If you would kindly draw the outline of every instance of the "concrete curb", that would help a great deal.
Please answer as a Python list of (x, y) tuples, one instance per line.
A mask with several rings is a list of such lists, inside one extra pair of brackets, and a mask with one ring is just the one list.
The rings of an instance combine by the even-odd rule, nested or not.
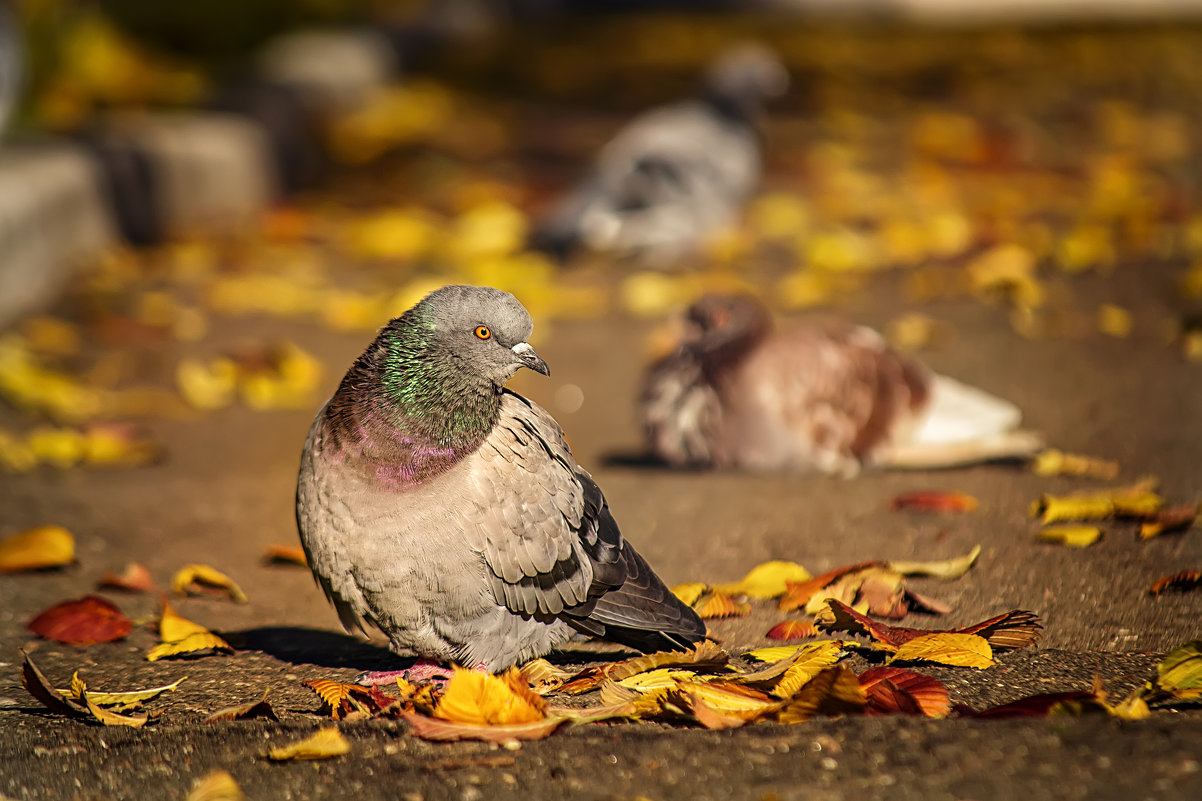
[(280, 196), (317, 181), (324, 165), (321, 130), (329, 118), (355, 111), (371, 101), (397, 74), (397, 57), (384, 38), (364, 31), (303, 31), (282, 36), (263, 47), (254, 74), (245, 83), (218, 94), (212, 109), (175, 113), (116, 114), (104, 119), (77, 139), (38, 143), (7, 143), (0, 147), (0, 329), (53, 299), (78, 267), (120, 241), (151, 245), (169, 235), (229, 232), (248, 226)]

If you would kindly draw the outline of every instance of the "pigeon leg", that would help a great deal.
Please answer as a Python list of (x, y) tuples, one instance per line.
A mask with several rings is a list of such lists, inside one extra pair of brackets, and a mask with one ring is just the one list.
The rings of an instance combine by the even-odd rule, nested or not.
[[(402, 678), (408, 681), (421, 682), (425, 681), (444, 682), (450, 679), (453, 670), (451, 666), (440, 662), (424, 659), (419, 659), (407, 669), (387, 671), (366, 671), (356, 676), (355, 683), (367, 686), (392, 684)], [(472, 669), (477, 672), (487, 672), (487, 667), (483, 664), (478, 664)]]

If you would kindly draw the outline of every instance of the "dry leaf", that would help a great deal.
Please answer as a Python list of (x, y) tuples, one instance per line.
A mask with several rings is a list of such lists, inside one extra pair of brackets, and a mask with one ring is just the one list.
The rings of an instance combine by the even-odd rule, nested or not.
[(278, 722), (279, 719), (271, 705), (267, 700), (265, 693), (262, 699), (244, 704), (222, 708), (205, 717), (204, 722), (208, 723), (266, 718)]
[(750, 604), (743, 602), (737, 602), (728, 595), (721, 592), (711, 592), (702, 596), (694, 603), (693, 608), (702, 619), (711, 619), (746, 616), (751, 610)]
[(532, 691), (515, 668), (500, 676), (456, 668), (434, 711), (434, 717), (451, 722), (479, 726), (515, 725), (540, 721), (545, 718), (546, 701)]
[[(102, 692), (88, 691), (88, 697), (92, 702), (102, 706), (114, 706), (130, 708), (157, 697), (163, 693), (175, 690), (188, 677), (184, 677), (171, 684), (142, 690), (114, 692)], [(72, 688), (56, 690), (71, 700), (82, 701), (84, 686), (76, 674), (73, 678)]]
[(779, 597), (785, 593), (789, 582), (799, 583), (809, 579), (810, 575), (801, 565), (786, 561), (769, 561), (756, 566), (737, 582), (713, 586), (713, 591), (733, 596), (745, 595), (752, 598), (767, 599)]
[(74, 536), (64, 528), (50, 525), (31, 529), (8, 537), (0, 542), (0, 573), (34, 570), (62, 566), (72, 563), (75, 558)]
[(172, 590), (179, 595), (211, 594), (215, 590), (227, 594), (235, 603), (246, 603), (248, 598), (238, 585), (230, 577), (205, 564), (189, 564), (178, 570), (171, 580)]
[(153, 588), (153, 581), (147, 568), (136, 562), (131, 562), (126, 565), (121, 574), (116, 574), (110, 571), (103, 574), (98, 583), (98, 588), (114, 589), (137, 593), (150, 592)]
[(1149, 588), (1149, 593), (1157, 595), (1168, 590), (1188, 591), (1202, 587), (1202, 570), (1187, 570), (1179, 573), (1163, 577), (1155, 581)]
[(1105, 490), (1083, 492), (1062, 496), (1044, 495), (1031, 505), (1032, 516), (1042, 515), (1041, 522), (1046, 524), (1064, 521), (1106, 519), (1113, 517), (1148, 517), (1155, 514), (1164, 505), (1164, 500), (1154, 491), (1156, 480), (1146, 479), (1133, 485)]
[(82, 690), (81, 695), (84, 703), (94, 718), (106, 726), (122, 726), (136, 728), (141, 728), (149, 721), (149, 715), (146, 711), (128, 715), (105, 709), (90, 698), (86, 690)]
[(438, 741), (479, 740), (487, 742), (502, 743), (525, 740), (536, 740), (545, 738), (566, 722), (567, 718), (546, 718), (524, 724), (504, 725), (478, 725), (459, 723), (408, 712), (402, 712), (402, 716), (411, 726), (414, 734), (422, 739)]
[(907, 669), (890, 666), (882, 666), (868, 669), (858, 677), (867, 694), (867, 714), (884, 714), (909, 713), (913, 704), (913, 712), (934, 718), (946, 718), (951, 708), (949, 694), (945, 685), (937, 679)]
[(954, 666), (983, 669), (993, 665), (992, 650), (988, 641), (980, 635), (945, 632), (921, 635), (901, 644), (888, 662), (900, 662), (921, 661)]
[(1125, 338), (1129, 336), (1134, 326), (1134, 320), (1130, 311), (1114, 304), (1102, 304), (1098, 310), (1098, 327), (1101, 332), (1116, 338)]
[(692, 582), (676, 585), (670, 590), (681, 602), (691, 607), (708, 588), (707, 584), (700, 582)]
[(185, 801), (246, 801), (246, 797), (234, 779), (227, 771), (218, 769), (210, 772), (196, 781), (192, 787)]
[(973, 625), (954, 629), (955, 633), (976, 634), (982, 636), (989, 642), (994, 651), (1016, 649), (1032, 645), (1041, 638), (1042, 625), (1037, 615), (1027, 610), (1014, 610)]
[(89, 717), (89, 711), (84, 704), (65, 696), (53, 687), (27, 653), (23, 653), (22, 684), (33, 697), (53, 712), (73, 717)]
[(534, 691), (544, 695), (559, 688), (577, 674), (557, 668), (545, 659), (538, 658), (527, 663), (521, 667), (519, 673), (522, 678)]
[(911, 510), (929, 512), (969, 512), (975, 510), (979, 504), (978, 500), (972, 496), (956, 491), (951, 492), (933, 491), (915, 491), (896, 496), (890, 500), (890, 510)]
[[(315, 691), (322, 700), (326, 711), (333, 719), (338, 720), (357, 712), (370, 717), (379, 715), (399, 706), (400, 700), (384, 693), (379, 686), (366, 687), (356, 684), (349, 684), (328, 680), (310, 680), (301, 683)], [(406, 698), (413, 695), (416, 689), (402, 679), (398, 681), (398, 687)]]
[(162, 642), (176, 642), (194, 634), (207, 634), (210, 630), (203, 626), (178, 615), (168, 600), (164, 597), (162, 601), (162, 608), (159, 621), (159, 637)]
[(817, 635), (817, 629), (812, 621), (790, 619), (781, 622), (774, 626), (767, 632), (766, 637), (772, 640), (789, 640), (800, 639)]
[(1202, 690), (1202, 640), (1195, 640), (1184, 644), (1171, 651), (1157, 666), (1156, 686), (1160, 689), (1169, 692), (1184, 691)]
[(1076, 526), (1051, 526), (1041, 529), (1038, 533), (1038, 539), (1045, 542), (1060, 544), (1075, 548), (1083, 548), (1092, 545), (1102, 538), (1103, 532), (1099, 527), (1078, 525)]
[(1076, 704), (1084, 702), (1093, 702), (1095, 697), (1092, 691), (1069, 691), (1064, 692), (1033, 695), (978, 712), (957, 708), (958, 713), (977, 719), (987, 719), (1040, 718), (1048, 716), (1053, 710), (1066, 704)]
[(845, 654), (842, 643), (834, 641), (823, 641), (803, 646), (779, 679), (771, 688), (772, 694), (778, 697), (785, 698), (794, 696), (798, 690), (807, 685), (816, 675), (838, 662)]
[(823, 669), (818, 673), (781, 707), (775, 718), (778, 723), (793, 724), (804, 722), (819, 714), (832, 716), (862, 712), (867, 700), (866, 693), (853, 672), (844, 665)]
[(64, 602), (41, 612), (26, 625), (28, 629), (39, 636), (65, 643), (76, 645), (89, 645), (122, 639), (132, 631), (133, 624), (115, 604), (101, 597), (89, 595), (82, 598)]
[(331, 726), (323, 728), (304, 740), (269, 751), (265, 756), (272, 761), (310, 760), (325, 759), (344, 755), (350, 752), (351, 745), (336, 727)]
[(1153, 516), (1141, 524), (1139, 535), (1141, 539), (1150, 539), (1163, 533), (1187, 529), (1193, 525), (1198, 513), (1198, 505), (1184, 505), (1160, 510)]
[(787, 582), (787, 591), (778, 603), (778, 608), (783, 611), (789, 611), (807, 606), (819, 592), (846, 575), (860, 572), (870, 567), (878, 567), (883, 566), (883, 562), (873, 561), (840, 568), (802, 582)]
[(886, 565), (889, 569), (908, 576), (927, 576), (947, 580), (953, 580), (962, 576), (974, 565), (982, 550), (978, 543), (968, 554), (963, 556), (941, 561), (891, 561)]
[(271, 544), (264, 555), (264, 561), (271, 563), (295, 564), (301, 566), (308, 567), (308, 562), (303, 548), (298, 545), (289, 545)]
[(1042, 476), (1055, 476), (1059, 475), (1095, 478), (1105, 480), (1111, 480), (1118, 476), (1119, 466), (1118, 462), (1088, 456), (1066, 453), (1053, 449), (1048, 449), (1037, 455), (1032, 463), (1032, 469), (1035, 474)]
[(206, 631), (192, 634), (178, 641), (161, 643), (150, 650), (145, 657), (149, 661), (156, 661), (160, 659), (181, 656), (197, 657), (206, 655), (212, 652), (233, 652), (233, 648), (220, 637), (210, 632)]

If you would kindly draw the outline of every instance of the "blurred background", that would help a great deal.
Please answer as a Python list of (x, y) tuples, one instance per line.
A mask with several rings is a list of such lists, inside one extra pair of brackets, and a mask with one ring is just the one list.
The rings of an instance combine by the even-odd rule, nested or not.
[[(889, 288), (886, 333), (899, 348), (927, 349), (955, 333), (920, 304), (949, 298), (978, 300), (1022, 338), (1144, 337), (1184, 361), (1202, 360), (1196, 308), (1202, 293), (1202, 25), (1202, 2), (1079, 0), (762, 0), (758, 2), (617, 2), (554, 0), (268, 0), (163, 5), (131, 0), (4, 0), (0, 7), (0, 117), (7, 117), (0, 155), (0, 326), (0, 396), (32, 418), (66, 424), (245, 405), (313, 409), (320, 361), (288, 342), (217, 351), (207, 338), (238, 319), (292, 318), (329, 331), (369, 333), (434, 287), (453, 281), (491, 284), (517, 293), (546, 333), (557, 319), (663, 319), (708, 289), (750, 289), (782, 312), (832, 308), (856, 315), (859, 294), (882, 280)], [(745, 112), (750, 177), (720, 198), (723, 209), (663, 248), (609, 239), (585, 225), (571, 248), (545, 247), (537, 235), (582, 185), (605, 180), (604, 144), (647, 110), (703, 97), (714, 58), (747, 41), (774, 52), (789, 80)], [(85, 458), (75, 445), (42, 445), (10, 433), (8, 467)], [(88, 350), (110, 345), (145, 349), (174, 346), (168, 365)], [(647, 162), (635, 170), (657, 188), (680, 179), (675, 166)], [(664, 352), (670, 337), (652, 333), (646, 351)], [(641, 194), (624, 208), (640, 211), (656, 202)], [(1158, 300), (1144, 312), (1132, 287)]]

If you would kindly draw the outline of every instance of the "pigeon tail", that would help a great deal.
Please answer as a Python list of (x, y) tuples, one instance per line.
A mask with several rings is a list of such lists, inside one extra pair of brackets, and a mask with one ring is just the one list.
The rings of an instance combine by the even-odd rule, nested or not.
[(1016, 428), (1021, 421), (1021, 411), (1012, 403), (945, 376), (935, 375), (931, 383), (929, 398), (924, 415), (904, 440), (906, 445), (942, 445), (973, 440), (1003, 433)]

